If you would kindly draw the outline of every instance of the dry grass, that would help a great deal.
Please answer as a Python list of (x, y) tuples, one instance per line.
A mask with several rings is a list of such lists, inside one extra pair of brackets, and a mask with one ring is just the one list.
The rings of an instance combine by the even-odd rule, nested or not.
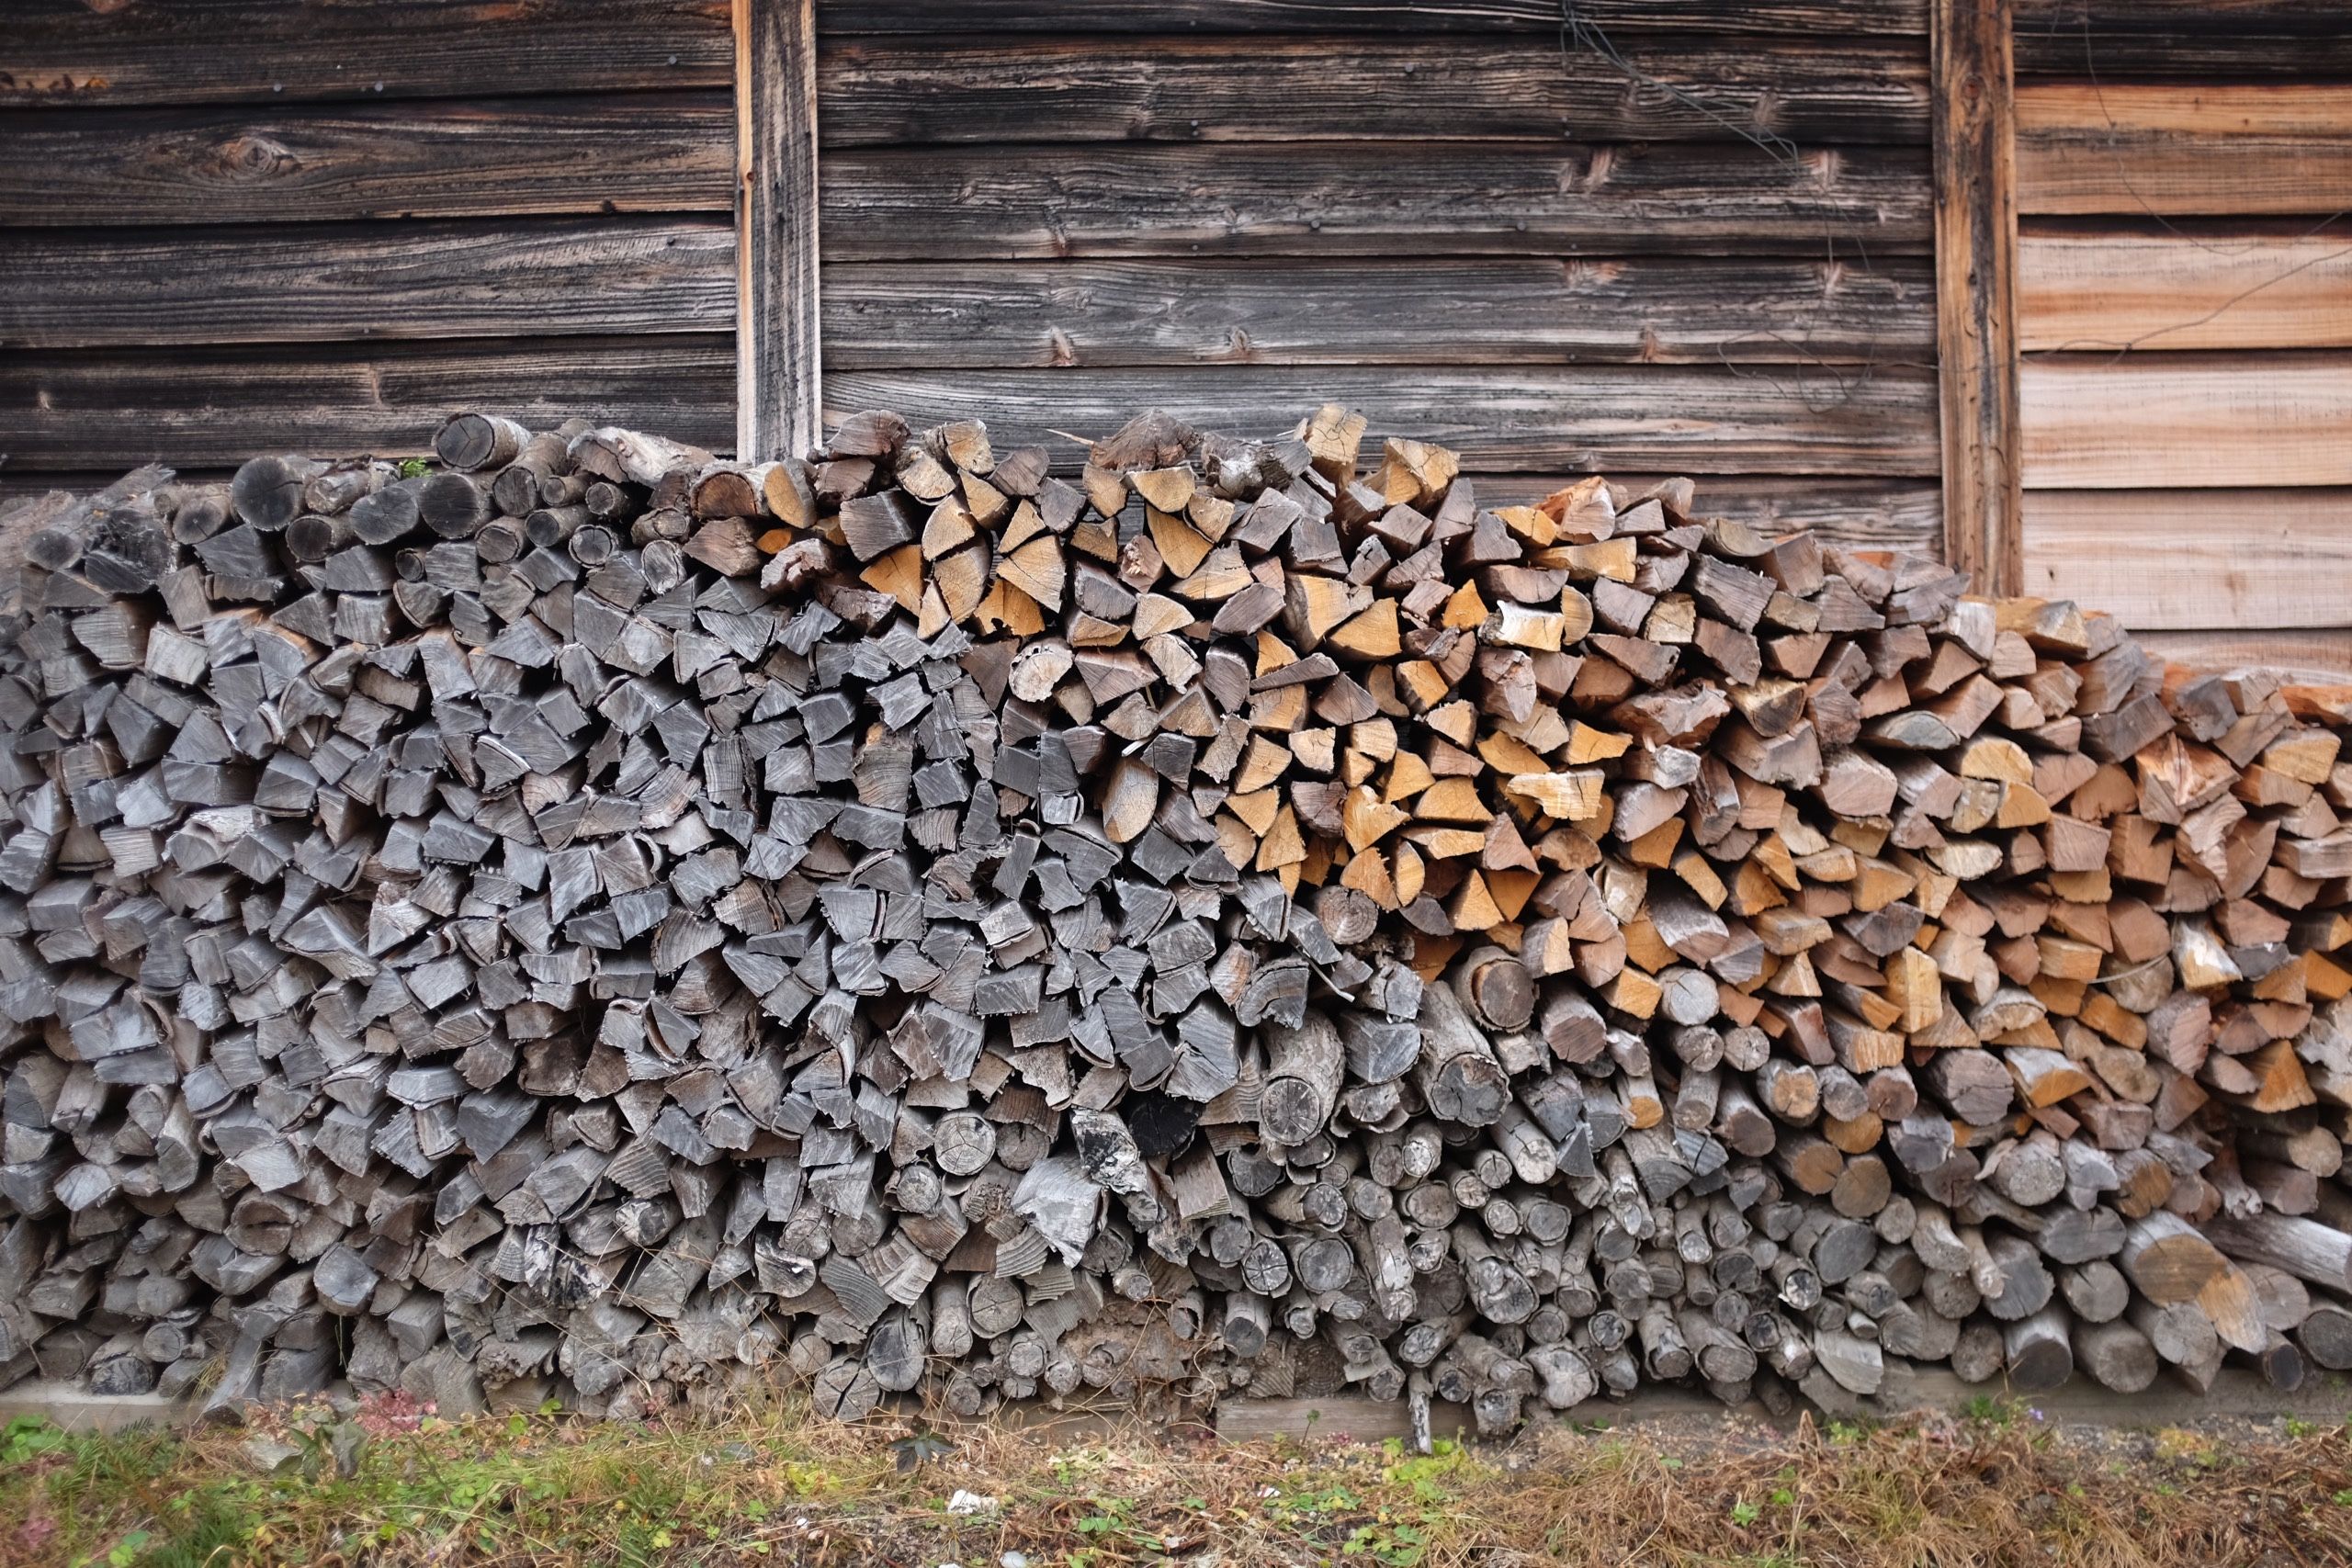
[[(1034, 1568), (1175, 1562), (1206, 1564), (1842, 1564), (1860, 1568), (2023, 1563), (2135, 1568), (2166, 1565), (2352, 1563), (2352, 1442), (2342, 1429), (2137, 1436), (2054, 1433), (2008, 1409), (1868, 1428), (1805, 1424), (1788, 1433), (1719, 1420), (1618, 1431), (1543, 1431), (1509, 1447), (1413, 1456), (1385, 1447), (967, 1430), (928, 1440), (900, 1423), (844, 1431), (783, 1406), (721, 1425), (616, 1426), (517, 1416), (451, 1424), (375, 1407), (355, 1424), (325, 1412), (287, 1412), (268, 1425), (285, 1461), (266, 1472), (243, 1433), (69, 1435), (19, 1422), (0, 1445), (0, 1564), (1001, 1564), (1012, 1551)], [(995, 1500), (978, 1514), (947, 1511), (957, 1489)]]

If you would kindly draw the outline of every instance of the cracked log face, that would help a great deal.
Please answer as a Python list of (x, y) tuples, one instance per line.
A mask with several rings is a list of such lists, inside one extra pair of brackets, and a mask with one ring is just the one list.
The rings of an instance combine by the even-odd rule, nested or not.
[(1056, 473), (1043, 450), (995, 451), (983, 427), (857, 414), (808, 459), (744, 468), (642, 433), (454, 418), (426, 468), (266, 456), (215, 487), (142, 469), (95, 496), (35, 499), (0, 519), (0, 1379), (43, 1371), (112, 1392), (204, 1389), (215, 1409), (350, 1381), (407, 1387), (456, 1414), (497, 1394), (623, 1415), (725, 1400), (788, 1371), (844, 1418), (925, 1385), (967, 1416), (1012, 1398), (1361, 1392), (1467, 1404), (1487, 1430), (1649, 1379), (1696, 1379), (1725, 1397), (1866, 1398), (1906, 1360), (2044, 1387), (2078, 1367), (2116, 1387), (2206, 1382), (2233, 1351), (2281, 1383), (2352, 1361), (2352, 1206), (2341, 1193), (2352, 849), (2341, 695), (2166, 672), (2107, 618), (2061, 603), (1979, 601), (1934, 561), (1862, 556), (1706, 521), (1687, 481), (1636, 494), (1587, 479), (1533, 506), (1486, 509), (1445, 450), (1404, 439), (1368, 454), (1362, 418), (1330, 406), (1276, 440), (1233, 441), (1147, 414)]

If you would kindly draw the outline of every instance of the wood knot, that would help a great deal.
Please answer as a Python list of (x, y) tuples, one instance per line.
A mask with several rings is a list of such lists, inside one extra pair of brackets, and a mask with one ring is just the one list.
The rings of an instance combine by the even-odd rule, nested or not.
[(300, 166), (300, 161), (290, 149), (266, 136), (248, 133), (232, 137), (220, 144), (212, 162), (217, 171), (224, 176), (243, 181), (254, 181), (280, 178), (293, 174)]

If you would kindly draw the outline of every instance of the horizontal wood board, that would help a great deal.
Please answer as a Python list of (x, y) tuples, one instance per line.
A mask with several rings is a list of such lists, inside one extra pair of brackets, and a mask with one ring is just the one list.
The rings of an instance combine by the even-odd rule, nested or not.
[(286, 103), (340, 98), (462, 97), (729, 87), (733, 78), (728, 0), (9, 0), (0, 35), (0, 107)]
[(2306, 629), (2352, 627), (2352, 489), (2183, 489), (2161, 491), (2029, 491), (2025, 496), (2027, 592), (2108, 608), (2135, 630)]
[(0, 479), (9, 490), (54, 488), (59, 472), (81, 476), (70, 488), (98, 488), (129, 468), (156, 460), (184, 468), (229, 467), (265, 452), (423, 454), (440, 423), (454, 410), (477, 409), (549, 426), (574, 416), (665, 433), (719, 452), (733, 446), (734, 342), (730, 332), (625, 338), (537, 337), (483, 343), (429, 343), (433, 354), (408, 358), (377, 352), (377, 345), (295, 344), (279, 350), (247, 344), (180, 350), (0, 353)]
[(0, 237), (0, 348), (731, 332), (736, 311), (736, 231), (724, 219), (607, 218), (523, 222), (508, 220), (164, 230), (40, 231)]
[(2098, 76), (2110, 80), (2153, 77), (2209, 81), (2237, 77), (2352, 75), (2352, 35), (2340, 8), (2325, 0), (2013, 0), (2015, 57), (2020, 76)]
[(2022, 83), (2017, 93), (2018, 206), (2021, 214), (2194, 215), (2335, 214), (2352, 207), (2352, 85), (2326, 83), (2207, 85), (2084, 82)]
[(2169, 661), (2199, 671), (2222, 671), (2256, 666), (2322, 682), (2340, 682), (2352, 673), (2352, 629), (2285, 632), (2216, 630), (2142, 633), (2139, 640)]
[(2352, 354), (2278, 355), (2066, 355), (2028, 357), (2020, 369), (2024, 480), (2029, 489), (2110, 489), (2352, 485)]
[(2204, 225), (2193, 230), (2155, 226), (2106, 231), (2028, 225), (2019, 240), (2020, 347), (2027, 351), (2151, 351), (2352, 347), (2352, 230), (2340, 225), (2321, 233), (2262, 231)]
[[(823, 0), (815, 9), (820, 34), (973, 32), (1125, 33), (1182, 31), (1277, 32), (1338, 30), (1410, 34), (1502, 31), (1557, 36), (1564, 17), (1556, 0), (1140, 0), (1104, 5), (1096, 0), (969, 0), (946, 8), (932, 0)], [(1686, 0), (1578, 0), (1575, 12), (1586, 26), (1610, 31), (1731, 31), (1805, 38), (1857, 34), (1925, 37), (1927, 0), (1743, 0), (1736, 6), (1693, 6)]]
[(735, 117), (729, 95), (711, 92), (257, 108), (243, 107), (12, 113), (0, 117), (0, 224), (27, 226), (314, 221), (334, 220), (645, 211), (731, 211), (733, 198)]
[(1385, 36), (1342, 33), (1270, 37), (1261, 35), (940, 38), (833, 38), (819, 57), (820, 135), (826, 146), (1054, 141), (1296, 141), (1552, 137), (1585, 141), (1718, 141), (1750, 133), (1831, 144), (1924, 143), (1929, 108), (1925, 39), (1850, 39), (1827, 51), (1809, 42), (1650, 34), (1611, 40), (1630, 70), (1518, 35)]
[(1433, 256), (1274, 262), (1148, 259), (933, 265), (919, 263), (836, 264), (825, 273), (825, 358), (835, 369), (1274, 364), (1536, 365), (1571, 361), (1639, 363), (1933, 362), (1933, 286), (1925, 259), (1894, 258), (1874, 268), (1792, 258), (1642, 256), (1569, 260)]
[(984, 418), (1001, 444), (1044, 443), (1069, 460), (1080, 456), (1077, 442), (1106, 435), (1138, 409), (1162, 407), (1202, 426), (1256, 436), (1285, 430), (1323, 401), (1340, 401), (1365, 412), (1374, 434), (1408, 434), (1455, 447), (1472, 470), (1527, 473), (1662, 468), (1701, 473), (1774, 473), (1928, 478), (1937, 472), (1935, 381), (1925, 371), (1883, 369), (1836, 382), (1778, 367), (1753, 372), (1668, 367), (1425, 370), (1405, 377), (1378, 367), (1299, 368), (1242, 367), (1225, 369), (865, 371), (828, 372), (825, 387), (828, 423), (862, 408), (894, 408), (919, 423), (962, 418)]
[(433, 432), (448, 411), (472, 408), (548, 428), (574, 415), (650, 430), (718, 449), (732, 445), (734, 367), (731, 334), (322, 345), (0, 355), (0, 449), (23, 469), (123, 468), (154, 459), (180, 466), (232, 466), (254, 455), (276, 452), (412, 454), (428, 451)]
[(1102, 144), (836, 152), (820, 160), (821, 241), (826, 261), (1040, 259), (1079, 255), (1201, 254), (1570, 254), (1648, 250), (1821, 254), (1836, 245), (1873, 255), (1924, 251), (1930, 226), (1927, 149), (1867, 149), (1808, 152), (1792, 166), (1747, 143), (1600, 147), (1518, 141), (1429, 143), (1410, 150), (1363, 143), (1197, 147)]

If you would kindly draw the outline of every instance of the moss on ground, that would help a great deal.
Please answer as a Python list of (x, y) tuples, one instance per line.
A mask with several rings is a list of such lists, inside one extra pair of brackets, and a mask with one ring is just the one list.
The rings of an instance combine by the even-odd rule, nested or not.
[(1264, 1564), (1890, 1565), (2050, 1563), (2112, 1568), (2352, 1562), (2352, 1438), (2300, 1422), (2231, 1433), (2060, 1434), (2015, 1405), (1879, 1426), (1805, 1423), (1788, 1432), (1728, 1420), (1620, 1430), (1550, 1428), (1500, 1448), (1442, 1446), (1430, 1457), (1387, 1446), (958, 1429), (937, 1434), (902, 1421), (843, 1430), (787, 1405), (723, 1423), (600, 1424), (526, 1415), (450, 1423), (392, 1401), (348, 1413), (320, 1409), (272, 1412), (245, 1431), (74, 1433), (22, 1419), (0, 1435), (0, 1565), (434, 1564), (882, 1564), (1097, 1568), (1133, 1563)]

